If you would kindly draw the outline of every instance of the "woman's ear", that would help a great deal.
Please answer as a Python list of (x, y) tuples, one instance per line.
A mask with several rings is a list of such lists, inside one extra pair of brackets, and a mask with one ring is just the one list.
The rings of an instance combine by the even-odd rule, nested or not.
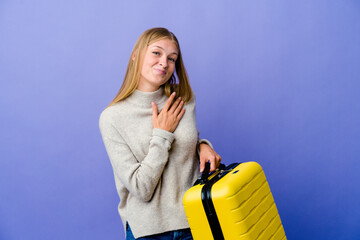
[(133, 56), (132, 54), (132, 59), (134, 62), (137, 54), (137, 51), (134, 51)]

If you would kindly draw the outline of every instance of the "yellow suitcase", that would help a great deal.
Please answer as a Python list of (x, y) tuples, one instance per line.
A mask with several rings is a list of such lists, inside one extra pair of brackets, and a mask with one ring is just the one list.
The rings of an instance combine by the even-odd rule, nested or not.
[(183, 198), (183, 202), (186, 214), (194, 240), (250, 240), (261, 239), (281, 240), (286, 239), (285, 233), (270, 189), (264, 173), (260, 165), (255, 162), (247, 162), (245, 163), (235, 163), (215, 172), (208, 176), (208, 163), (201, 178), (197, 180), (193, 187), (186, 192)]

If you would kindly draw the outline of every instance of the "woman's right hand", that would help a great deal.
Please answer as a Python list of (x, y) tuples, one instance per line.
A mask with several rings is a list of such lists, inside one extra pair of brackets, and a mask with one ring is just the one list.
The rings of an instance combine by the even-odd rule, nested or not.
[(165, 104), (163, 109), (162, 109), (160, 113), (158, 113), (158, 109), (156, 103), (152, 102), (153, 114), (152, 119), (154, 128), (159, 128), (170, 132), (174, 132), (185, 112), (185, 108), (183, 108), (184, 104), (180, 97), (171, 105), (176, 95), (174, 91), (171, 95)]

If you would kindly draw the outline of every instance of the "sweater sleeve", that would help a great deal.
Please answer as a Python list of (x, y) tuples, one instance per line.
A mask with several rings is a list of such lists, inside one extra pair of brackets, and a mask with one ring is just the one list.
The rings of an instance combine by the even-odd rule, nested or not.
[(103, 140), (105, 146), (113, 168), (114, 174), (128, 190), (132, 195), (144, 201), (150, 201), (161, 176), (165, 166), (168, 160), (169, 152), (171, 145), (174, 140), (174, 134), (161, 129), (153, 129), (148, 152), (144, 159), (137, 159), (116, 128), (108, 121), (100, 116), (100, 121), (99, 125)]
[(198, 136), (197, 149), (197, 153), (199, 157), (200, 155), (200, 148), (199, 148), (201, 143), (204, 143), (208, 145), (213, 149), (214, 149), (213, 146), (209, 140), (205, 139), (199, 139), (199, 130), (198, 132)]

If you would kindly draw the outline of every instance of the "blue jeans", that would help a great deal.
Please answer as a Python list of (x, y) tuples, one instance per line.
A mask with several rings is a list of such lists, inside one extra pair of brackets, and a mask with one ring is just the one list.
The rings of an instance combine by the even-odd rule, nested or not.
[[(163, 233), (159, 234), (142, 237), (135, 239), (138, 240), (193, 240), (190, 229), (183, 229), (181, 230), (177, 230)], [(126, 240), (135, 240), (130, 227), (127, 222), (126, 227)]]

